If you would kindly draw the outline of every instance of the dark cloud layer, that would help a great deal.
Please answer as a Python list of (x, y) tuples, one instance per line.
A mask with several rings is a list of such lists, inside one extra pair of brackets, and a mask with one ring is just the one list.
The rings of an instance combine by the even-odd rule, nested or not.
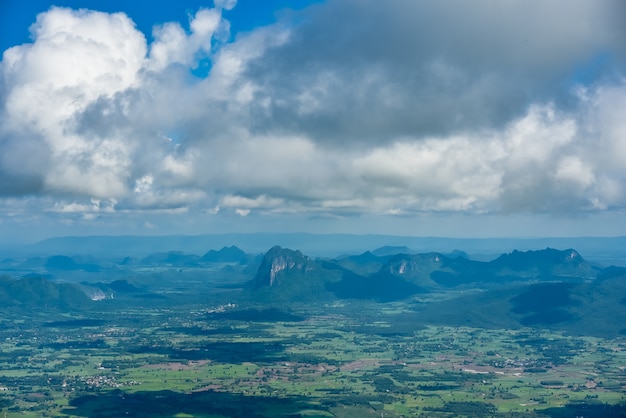
[[(304, 132), (321, 141), (390, 141), (402, 136), (445, 135), (455, 132), (499, 127), (522, 115), (533, 102), (556, 101), (563, 104), (569, 101), (576, 71), (592, 64), (599, 54), (612, 54), (621, 62), (624, 46), (623, 27), (607, 24), (621, 5), (617, 2), (607, 3), (572, 2), (567, 5), (551, 2), (502, 2), (497, 5), (486, 2), (459, 1), (454, 3), (399, 1), (333, 1), (306, 11), (290, 41), (271, 49), (249, 65), (247, 76), (261, 86), (255, 102), (264, 105), (257, 113), (259, 129)], [(597, 70), (599, 78), (616, 70), (608, 63)]]

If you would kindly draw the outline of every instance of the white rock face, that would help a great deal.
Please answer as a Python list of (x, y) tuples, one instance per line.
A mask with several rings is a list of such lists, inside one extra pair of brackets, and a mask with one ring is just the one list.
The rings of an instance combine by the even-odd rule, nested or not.
[(107, 298), (107, 296), (102, 290), (98, 290), (93, 292), (89, 295), (89, 296), (92, 301), (98, 301), (103, 300)]
[(270, 284), (269, 282), (270, 287), (274, 285), (276, 278), (276, 274), (283, 270), (292, 268), (297, 264), (291, 260), (286, 260), (285, 257), (279, 257), (273, 261), (270, 271)]
[(99, 301), (107, 299), (114, 299), (114, 294), (112, 293), (108, 294), (99, 288), (93, 287), (82, 286), (82, 289), (87, 296), (93, 301)]
[(278, 247), (273, 247), (266, 255), (255, 280), (259, 286), (275, 286), (279, 284), (278, 279), (279, 273), (286, 270), (291, 270), (298, 269), (304, 272), (307, 272), (307, 264), (308, 258), (298, 251), (289, 250)]

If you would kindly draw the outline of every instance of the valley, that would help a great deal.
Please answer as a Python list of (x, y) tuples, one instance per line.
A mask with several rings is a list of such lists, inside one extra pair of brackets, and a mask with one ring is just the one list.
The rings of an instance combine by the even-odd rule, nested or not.
[[(624, 331), (626, 272), (621, 268), (606, 269), (586, 263), (583, 256), (571, 250), (546, 250), (510, 253), (486, 263), (439, 253), (344, 256), (336, 259), (310, 258), (297, 251), (276, 247), (264, 254), (245, 256), (233, 249), (213, 251), (208, 260), (181, 254), (108, 263), (97, 259), (68, 262), (69, 270), (45, 269), (47, 276), (33, 281), (22, 260), (4, 261), (3, 314), (0, 323), (0, 410), (7, 418), (52, 416), (81, 417), (417, 417), (491, 416), (514, 417), (624, 416), (626, 412), (626, 339)], [(97, 288), (105, 297), (77, 300), (75, 289), (92, 296)]]

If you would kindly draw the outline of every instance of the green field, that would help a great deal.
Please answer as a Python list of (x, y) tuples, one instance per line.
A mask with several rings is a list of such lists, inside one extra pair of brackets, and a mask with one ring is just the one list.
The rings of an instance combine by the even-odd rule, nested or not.
[(346, 301), (332, 306), (289, 306), (289, 311), (248, 306), (221, 306), (192, 303), (165, 308), (145, 306), (89, 313), (61, 316), (41, 313), (28, 318), (4, 317), (0, 334), (0, 409), (7, 418), (37, 416), (103, 417), (136, 416), (195, 417), (239, 416), (244, 417), (315, 417), (488, 416), (623, 416), (626, 412), (624, 393), (626, 386), (626, 340), (574, 336), (525, 328), (511, 330), (440, 326), (407, 322), (408, 306)]

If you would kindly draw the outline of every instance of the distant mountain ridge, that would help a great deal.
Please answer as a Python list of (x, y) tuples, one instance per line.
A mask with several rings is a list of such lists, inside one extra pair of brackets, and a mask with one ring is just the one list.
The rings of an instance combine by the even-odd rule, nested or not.
[(166, 252), (175, 249), (183, 252), (200, 254), (208, 248), (221, 248), (225, 246), (235, 245), (253, 254), (262, 253), (276, 244), (286, 248), (296, 248), (311, 256), (336, 257), (340, 254), (356, 254), (385, 246), (411, 248), (411, 253), (436, 252), (447, 254), (459, 248), (471, 254), (493, 255), (516, 250), (522, 251), (537, 250), (548, 247), (555, 248), (575, 248), (589, 259), (601, 261), (606, 259), (605, 265), (614, 264), (613, 260), (623, 260), (623, 266), (626, 266), (626, 236), (610, 237), (483, 238), (409, 237), (411, 236), (336, 234), (287, 233), (268, 233), (238, 234), (146, 236), (137, 235), (119, 236), (103, 236), (61, 237), (49, 238), (34, 244), (16, 247), (7, 242), (2, 251), (7, 256), (48, 256), (58, 254), (75, 254), (79, 251), (85, 254), (96, 254), (109, 257), (123, 257), (128, 256), (142, 258), (151, 253)]
[(233, 262), (242, 263), (246, 261), (247, 257), (246, 253), (242, 250), (236, 246), (233, 245), (229, 247), (225, 246), (218, 251), (214, 250), (210, 250), (203, 255), (200, 259), (201, 262), (221, 263), (226, 262)]
[(51, 270), (70, 271), (81, 270), (89, 272), (96, 272), (100, 270), (100, 268), (97, 264), (93, 263), (80, 263), (76, 262), (73, 258), (67, 256), (61, 255), (50, 256), (46, 261), (45, 266), (46, 269)]
[(540, 275), (575, 275), (581, 277), (592, 277), (597, 273), (581, 256), (575, 249), (559, 250), (546, 248), (545, 250), (524, 252), (515, 250), (510, 253), (502, 255), (489, 264), (494, 268), (509, 269), (513, 271), (527, 271), (531, 270)]
[(501, 284), (518, 281), (537, 280), (543, 281), (558, 280), (581, 280), (594, 278), (600, 270), (590, 265), (574, 249), (560, 250), (549, 248), (543, 250), (522, 252), (518, 251), (502, 255), (489, 262), (471, 260), (463, 257), (448, 256), (435, 252), (419, 254), (399, 254), (379, 257), (370, 252), (335, 260), (313, 260), (299, 252), (275, 246), (266, 253), (253, 281), (253, 288), (276, 287), (288, 283), (293, 296), (307, 298), (306, 294), (298, 295), (296, 281), (303, 285), (308, 281), (324, 282), (324, 288), (341, 298), (358, 298), (386, 300), (399, 300), (417, 293), (428, 291), (441, 287), (446, 288), (481, 283), (492, 283)]
[[(207, 263), (245, 263), (249, 256), (242, 250), (236, 246), (224, 247), (219, 250), (210, 250), (202, 256), (194, 254), (188, 254), (181, 251), (170, 251), (153, 253), (141, 259), (140, 263), (144, 265), (162, 265), (174, 267), (200, 267)], [(130, 259), (128, 256), (124, 260)]]
[(170, 251), (151, 254), (141, 260), (141, 264), (146, 265), (162, 265), (176, 267), (199, 267), (200, 256), (193, 254), (186, 254), (181, 251)]
[(415, 253), (409, 247), (405, 246), (384, 246), (371, 251), (371, 255), (372, 254), (379, 257), (389, 256), (399, 254), (406, 254)]

